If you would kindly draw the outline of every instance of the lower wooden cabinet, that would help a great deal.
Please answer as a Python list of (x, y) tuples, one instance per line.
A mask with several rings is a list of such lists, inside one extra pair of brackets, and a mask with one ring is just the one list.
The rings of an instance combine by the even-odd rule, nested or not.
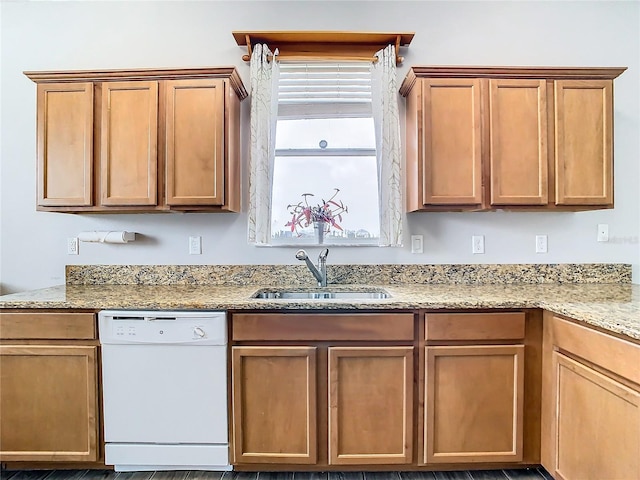
[(68, 340), (69, 336), (82, 339), (95, 334), (95, 315), (90, 313), (0, 313), (0, 326), (2, 341), (0, 348), (0, 458), (3, 462), (24, 461), (69, 462), (93, 462), (99, 460), (98, 346), (89, 344), (83, 345)]
[(329, 463), (334, 465), (363, 464), (407, 464), (412, 462), (413, 376), (413, 347), (329, 347)]
[[(413, 347), (330, 347), (321, 354), (328, 360), (327, 384), (318, 389), (316, 361), (319, 347), (307, 346), (233, 346), (233, 450), (236, 463), (257, 464), (317, 464), (319, 437), (328, 438), (328, 465), (371, 464), (395, 464), (412, 463), (413, 364)], [(328, 424), (318, 425), (317, 389), (328, 393)]]
[(523, 456), (524, 351), (524, 345), (490, 345), (486, 346), (435, 346), (426, 348), (424, 463), (456, 463), (511, 462), (521, 461)]
[(415, 319), (413, 313), (292, 313), (236, 313), (232, 315), (232, 464), (249, 468), (263, 464), (286, 469), (286, 465), (342, 466), (347, 465), (389, 465), (412, 464), (414, 457), (414, 332)]
[(292, 347), (276, 346), (272, 347), (233, 347), (232, 371), (233, 393), (233, 450), (236, 463), (274, 463), (315, 464), (317, 459), (316, 410), (316, 347)]
[(554, 365), (557, 385), (556, 410), (557, 420), (555, 473), (558, 479), (571, 480), (629, 479), (640, 479), (640, 393), (631, 389), (583, 364), (554, 351)]
[(542, 404), (542, 465), (558, 480), (640, 479), (640, 345), (597, 331), (546, 312), (544, 317)]

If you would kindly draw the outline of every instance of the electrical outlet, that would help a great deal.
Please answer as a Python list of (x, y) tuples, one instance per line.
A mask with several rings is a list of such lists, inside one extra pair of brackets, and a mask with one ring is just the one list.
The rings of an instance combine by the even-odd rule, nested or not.
[(423, 253), (423, 235), (411, 235), (411, 253)]
[(485, 254), (484, 237), (483, 235), (475, 235), (473, 236), (472, 237), (472, 253), (475, 254)]
[(202, 253), (201, 242), (201, 236), (190, 236), (189, 239), (189, 254), (192, 255), (199, 255)]
[(535, 245), (535, 249), (536, 253), (547, 253), (548, 251), (548, 239), (547, 235), (536, 235), (535, 240), (536, 241)]
[(597, 239), (598, 242), (608, 242), (609, 240), (609, 231), (608, 224), (598, 224)]
[(67, 254), (70, 255), (78, 255), (79, 253), (79, 249), (78, 238), (76, 237), (70, 237), (68, 238), (67, 239)]

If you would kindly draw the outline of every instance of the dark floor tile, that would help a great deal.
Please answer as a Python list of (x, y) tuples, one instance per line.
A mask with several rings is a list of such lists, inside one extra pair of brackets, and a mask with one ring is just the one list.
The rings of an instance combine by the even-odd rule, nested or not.
[(45, 480), (79, 480), (85, 476), (87, 472), (86, 470), (54, 470), (49, 473), (45, 478)]
[(43, 480), (47, 475), (51, 473), (50, 471), (39, 470), (21, 470), (14, 473), (10, 478), (10, 480)]
[(259, 472), (257, 479), (260, 480), (293, 480), (294, 476), (294, 472)]
[(478, 471), (468, 471), (473, 479), (474, 480), (507, 480), (506, 475), (500, 470), (480, 470)]
[(186, 471), (157, 471), (152, 475), (151, 480), (185, 480), (190, 472)]
[(120, 472), (116, 475), (115, 480), (150, 480), (152, 476), (155, 472)]
[(329, 472), (328, 480), (364, 480), (364, 476), (363, 472)]
[[(216, 471), (218, 472), (208, 471), (191, 471), (187, 473), (186, 480), (222, 480), (224, 473), (232, 474), (232, 472), (222, 472)], [(226, 479), (232, 479), (231, 475)]]
[(257, 480), (258, 476), (258, 473), (252, 472), (227, 472), (223, 478), (226, 480), (226, 474), (228, 473), (233, 473), (232, 480)]
[(400, 476), (402, 480), (434, 480), (435, 476), (433, 472), (425, 471), (423, 472), (400, 472)]
[(80, 480), (115, 480), (118, 473), (112, 470), (86, 470), (84, 475)]
[(434, 472), (436, 480), (472, 480), (470, 473), (466, 471), (451, 471), (447, 472)]
[(543, 477), (546, 480), (554, 480), (554, 479), (550, 473), (543, 467), (538, 467), (537, 470)]
[(364, 480), (401, 480), (399, 472), (364, 472)]
[(513, 469), (503, 470), (509, 480), (544, 480), (544, 476), (534, 468), (529, 468), (525, 469)]
[(14, 471), (10, 471), (0, 470), (0, 480), (10, 480), (10, 478), (14, 476), (17, 473)]
[(293, 480), (328, 480), (328, 472), (294, 472)]

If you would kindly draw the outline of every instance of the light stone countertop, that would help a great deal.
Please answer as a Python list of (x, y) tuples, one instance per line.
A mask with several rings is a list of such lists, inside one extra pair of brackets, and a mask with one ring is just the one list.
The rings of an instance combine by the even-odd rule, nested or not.
[(269, 285), (222, 286), (199, 285), (68, 285), (0, 296), (0, 309), (20, 308), (49, 309), (140, 309), (163, 310), (196, 309), (221, 310), (324, 310), (434, 309), (493, 309), (540, 308), (572, 318), (602, 330), (626, 337), (640, 344), (640, 285), (622, 284), (566, 284), (509, 284), (475, 285), (448, 284), (428, 285), (423, 284), (329, 285), (330, 290), (359, 290), (367, 288), (382, 288), (390, 294), (391, 298), (358, 300), (291, 300), (250, 298), (259, 289), (269, 289)]

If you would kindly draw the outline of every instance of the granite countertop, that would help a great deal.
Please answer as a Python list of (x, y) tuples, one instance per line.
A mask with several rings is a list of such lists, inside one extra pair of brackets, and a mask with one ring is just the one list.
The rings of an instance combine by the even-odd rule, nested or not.
[(540, 308), (564, 315), (606, 331), (627, 337), (633, 341), (640, 342), (640, 285), (615, 283), (591, 284), (499, 284), (477, 285), (446, 284), (428, 285), (422, 284), (330, 285), (330, 290), (355, 290), (367, 288), (382, 288), (390, 294), (391, 298), (358, 300), (291, 300), (250, 298), (259, 289), (269, 289), (269, 285), (218, 286), (214, 285), (66, 285), (7, 295), (0, 297), (0, 309), (17, 308), (55, 309), (60, 308), (85, 309), (141, 309), (164, 310), (191, 309), (258, 310), (288, 309), (325, 310), (432, 309), (479, 309)]

